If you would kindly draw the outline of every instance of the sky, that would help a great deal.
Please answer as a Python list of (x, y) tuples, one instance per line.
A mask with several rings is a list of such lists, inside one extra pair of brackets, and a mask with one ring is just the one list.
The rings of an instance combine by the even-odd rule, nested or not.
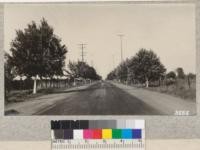
[(167, 69), (167, 71), (175, 70), (178, 67), (182, 67), (186, 74), (190, 72), (195, 73), (196, 67), (195, 18), (195, 4), (6, 4), (4, 14), (4, 45), (5, 51), (9, 52), (10, 46), (10, 42), (16, 37), (16, 30), (26, 28), (28, 23), (35, 20), (38, 24), (43, 17), (48, 21), (49, 25), (53, 27), (55, 34), (62, 39), (62, 44), (66, 44), (68, 51), (66, 59), (66, 64), (68, 64), (69, 60), (74, 61), (81, 60), (81, 50), (78, 44), (82, 43), (87, 44), (84, 50), (85, 52), (85, 59), (88, 64), (92, 65), (103, 78), (121, 62), (120, 41), (119, 34), (123, 34), (123, 59), (129, 58), (135, 55), (141, 48), (152, 49), (159, 57), (161, 61)]

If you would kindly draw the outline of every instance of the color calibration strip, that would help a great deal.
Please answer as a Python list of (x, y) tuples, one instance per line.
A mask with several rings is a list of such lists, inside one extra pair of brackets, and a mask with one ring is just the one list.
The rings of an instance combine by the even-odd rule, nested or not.
[(53, 133), (52, 138), (55, 139), (142, 139), (142, 130), (140, 129), (66, 129), (64, 130), (60, 129), (58, 130), (54, 130)]
[(104, 149), (129, 149), (144, 150), (144, 141), (145, 137), (144, 130), (145, 129), (144, 124), (144, 120), (75, 120), (77, 121), (69, 120), (61, 120), (57, 121), (51, 121), (52, 141), (52, 150), (79, 149), (97, 149), (95, 148)]

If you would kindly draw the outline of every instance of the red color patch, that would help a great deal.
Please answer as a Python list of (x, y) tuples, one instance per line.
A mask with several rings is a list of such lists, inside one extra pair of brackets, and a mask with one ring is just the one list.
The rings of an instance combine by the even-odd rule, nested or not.
[(100, 129), (94, 129), (93, 132), (93, 139), (102, 139), (102, 130)]

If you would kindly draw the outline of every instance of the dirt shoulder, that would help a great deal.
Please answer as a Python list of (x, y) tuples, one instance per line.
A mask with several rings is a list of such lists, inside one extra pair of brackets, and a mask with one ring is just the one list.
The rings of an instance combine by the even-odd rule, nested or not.
[(58, 102), (68, 98), (69, 97), (77, 91), (80, 90), (84, 89), (96, 83), (94, 82), (95, 83), (85, 85), (83, 86), (70, 88), (60, 89), (55, 90), (49, 93), (47, 93), (33, 97), (30, 97), (25, 101), (13, 103), (9, 103), (6, 105), (5, 106), (5, 115), (32, 115), (37, 112), (43, 110), (47, 108), (52, 107)]
[(176, 111), (189, 111), (189, 115), (195, 115), (196, 113), (196, 102), (188, 101), (183, 100), (183, 99), (166, 94), (152, 91), (134, 87), (114, 82), (109, 82), (112, 84), (141, 100), (148, 105), (158, 110), (164, 114), (169, 115), (174, 115)]

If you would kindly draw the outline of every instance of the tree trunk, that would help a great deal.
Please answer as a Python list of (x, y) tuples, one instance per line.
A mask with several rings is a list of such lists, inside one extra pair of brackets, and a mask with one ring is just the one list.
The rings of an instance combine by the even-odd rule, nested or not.
[(67, 80), (65, 78), (64, 82), (64, 86), (66, 89), (67, 85)]
[(50, 79), (50, 85), (49, 85), (51, 89), (52, 85), (52, 79)]
[(149, 81), (147, 77), (146, 79), (146, 88), (150, 87), (149, 86)]
[(189, 90), (191, 87), (191, 85), (189, 75), (188, 77), (188, 84)]
[(159, 88), (161, 85), (161, 76), (159, 79)]
[(37, 92), (37, 78), (35, 76), (34, 80), (33, 93), (34, 94), (38, 93)]
[(74, 77), (73, 86), (76, 86), (75, 78)]
[(59, 88), (59, 80), (57, 76), (57, 88)]

